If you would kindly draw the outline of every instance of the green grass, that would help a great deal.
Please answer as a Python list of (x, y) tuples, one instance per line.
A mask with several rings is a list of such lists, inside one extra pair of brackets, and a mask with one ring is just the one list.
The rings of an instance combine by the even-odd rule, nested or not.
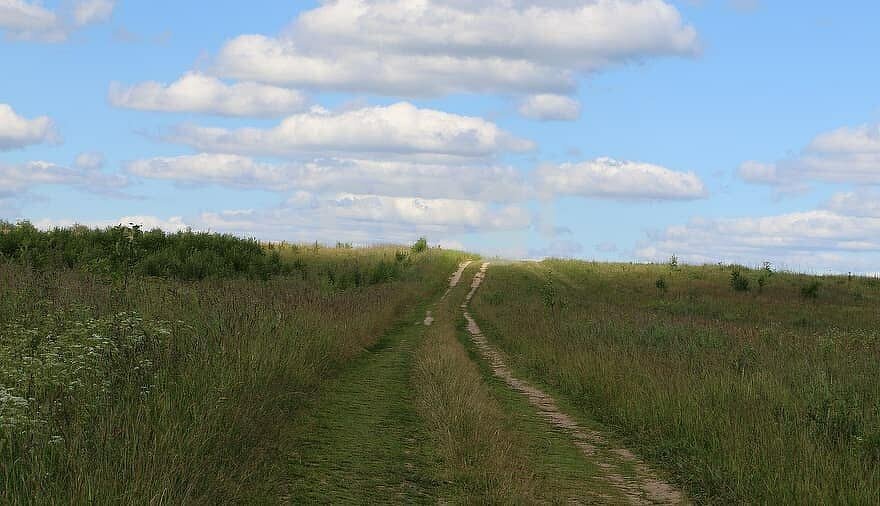
[(619, 493), (597, 478), (598, 470), (595, 464), (585, 459), (568, 435), (555, 429), (518, 393), (496, 378), (478, 355), (465, 330), (463, 316), (459, 307), (479, 264), (474, 264), (466, 271), (461, 283), (446, 300), (434, 309), (435, 322), (429, 329), (417, 355), (414, 371), (415, 398), (416, 406), (427, 427), (437, 464), (434, 471), (438, 481), (446, 485), (442, 489), (442, 500), (454, 504), (561, 504), (607, 502), (625, 502)]
[(303, 414), (291, 431), (289, 447), (294, 451), (287, 457), (289, 464), (285, 471), (290, 482), (284, 494), (285, 500), (293, 504), (386, 503), (433, 503), (436, 484), (426, 473), (425, 437), (413, 405), (413, 385), (409, 376), (415, 351), (422, 339), (424, 328), (413, 324), (424, 314), (424, 306), (420, 305), (392, 328), (388, 334), (321, 390), (321, 395), (304, 407)]
[[(135, 503), (139, 504), (324, 502), (516, 504), (606, 501), (618, 497), (564, 433), (553, 430), (524, 398), (493, 376), (468, 339), (458, 306), (477, 267), (473, 265), (444, 302), (438, 300), (463, 253), (427, 249), (426, 245), (366, 247), (271, 244), (209, 234), (143, 232), (134, 228), (34, 230), (30, 225), (0, 225), (0, 502), (15, 504)], [(486, 334), (503, 351), (516, 374), (547, 390), (585, 426), (606, 430), (671, 475), (696, 501), (710, 503), (875, 503), (880, 488), (880, 280), (852, 277), (815, 277), (728, 266), (654, 266), (550, 261), (493, 265), (470, 307)], [(437, 318), (433, 326), (416, 325), (429, 307)]]
[[(290, 452), (282, 436), (326, 380), (338, 375), (419, 301), (438, 293), (460, 258), (460, 253), (431, 251), (398, 255), (399, 248), (341, 250), (284, 246), (279, 253), (280, 262), (294, 266), (291, 274), (260, 281), (237, 276), (188, 281), (134, 275), (124, 280), (83, 269), (36, 269), (18, 262), (0, 262), (0, 340), (5, 346), (0, 369), (3, 391), (0, 434), (0, 502), (31, 504), (110, 503), (182, 503), (277, 502), (289, 482), (277, 466)], [(356, 270), (394, 273), (356, 283), (337, 282)], [(22, 417), (35, 422), (28, 426), (18, 423)], [(40, 360), (26, 368), (23, 360)]]
[[(517, 372), (558, 392), (585, 417), (600, 421), (653, 461), (669, 471), (700, 502), (797, 503), (873, 503), (880, 494), (880, 318), (880, 283), (869, 278), (816, 277), (738, 269), (751, 280), (749, 291), (733, 289), (730, 267), (677, 267), (548, 261), (536, 264), (494, 265), (473, 302), (473, 312), (490, 339), (507, 352)], [(801, 295), (813, 282), (820, 284), (817, 297)], [(665, 280), (666, 291), (656, 287), (659, 277)]]

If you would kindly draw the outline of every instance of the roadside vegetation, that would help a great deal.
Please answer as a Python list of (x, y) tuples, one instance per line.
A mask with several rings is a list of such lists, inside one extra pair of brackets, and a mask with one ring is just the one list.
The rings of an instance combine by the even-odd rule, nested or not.
[[(286, 455), (284, 432), (300, 417), (308, 399), (419, 302), (441, 291), (462, 254), (426, 248), (417, 252), (408, 247), (328, 248), (312, 245), (265, 245), (228, 236), (185, 233), (167, 235), (124, 227), (96, 231), (79, 228), (40, 232), (25, 224), (0, 226), (0, 497), (0, 503), (181, 503), (276, 502), (286, 484), (278, 465)], [(204, 258), (203, 270), (184, 268), (192, 258)]]
[(811, 276), (774, 272), (770, 263), (756, 270), (738, 266), (630, 265), (551, 260), (538, 263), (494, 264), (470, 307), (487, 337), (508, 354), (512, 366), (526, 377), (547, 387), (585, 418), (599, 421), (646, 457), (671, 472), (696, 501), (714, 503), (823, 503), (872, 504), (880, 495), (880, 330), (880, 280), (850, 276)]

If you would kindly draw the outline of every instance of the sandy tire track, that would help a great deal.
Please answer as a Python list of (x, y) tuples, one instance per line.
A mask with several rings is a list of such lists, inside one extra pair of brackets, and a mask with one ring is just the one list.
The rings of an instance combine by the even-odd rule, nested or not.
[[(587, 458), (594, 462), (602, 470), (602, 478), (610, 485), (624, 494), (632, 504), (688, 504), (684, 494), (675, 487), (659, 478), (644, 462), (632, 452), (623, 448), (613, 448), (608, 439), (599, 432), (582, 427), (571, 417), (560, 410), (551, 396), (527, 382), (515, 377), (505, 362), (503, 354), (490, 344), (467, 309), (471, 300), (485, 278), (489, 263), (483, 263), (479, 271), (475, 274), (470, 290), (461, 306), (471, 338), (484, 360), (488, 362), (495, 376), (503, 380), (508, 386), (524, 395), (529, 401), (551, 425), (569, 434), (575, 444)], [(629, 467), (634, 473), (623, 473), (623, 466)]]
[[(442, 302), (448, 296), (452, 289), (458, 285), (460, 281), (464, 271), (472, 262), (471, 260), (461, 262), (458, 268), (449, 279), (449, 283), (447, 288), (440, 300)], [(431, 326), (435, 320), (433, 316), (433, 311), (429, 309), (426, 311), (426, 315), (424, 319), (421, 323), (426, 326)]]

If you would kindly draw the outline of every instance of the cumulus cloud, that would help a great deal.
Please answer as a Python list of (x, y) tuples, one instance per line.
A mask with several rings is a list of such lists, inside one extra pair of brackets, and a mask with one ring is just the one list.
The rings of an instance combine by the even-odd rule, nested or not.
[(350, 193), (324, 197), (304, 192), (297, 192), (280, 208), (259, 210), (235, 210), (202, 214), (198, 220), (200, 226), (217, 231), (257, 236), (265, 239), (310, 241), (317, 240), (331, 241), (342, 240), (366, 243), (407, 241), (420, 235), (447, 237), (465, 232), (523, 229), (530, 225), (530, 216), (526, 210), (517, 206), (495, 206), (482, 202), (457, 199), (425, 199), (406, 197), (390, 197)]
[(46, 142), (53, 142), (59, 139), (51, 119), (45, 115), (31, 119), (25, 118), (19, 115), (7, 104), (0, 103), (0, 151), (9, 150)]
[(369, 107), (336, 113), (320, 110), (293, 115), (285, 119), (277, 126), (269, 129), (245, 128), (234, 130), (187, 125), (179, 126), (169, 140), (191, 146), (201, 151), (237, 154), (277, 156), (295, 156), (307, 153), (319, 153), (326, 156), (335, 153), (364, 153), (407, 156), (432, 155), (443, 157), (486, 157), (502, 151), (524, 151), (534, 148), (533, 142), (517, 138), (484, 119), (419, 108), (409, 103), (402, 102), (388, 106)]
[(558, 195), (574, 195), (597, 198), (644, 200), (648, 199), (667, 200), (684, 200), (704, 198), (707, 192), (703, 183), (697, 175), (691, 172), (679, 172), (653, 164), (629, 161), (620, 161), (603, 157), (591, 161), (553, 165), (547, 164), (540, 166), (535, 175), (537, 187), (544, 193)]
[(195, 72), (189, 72), (173, 83), (168, 84), (151, 81), (128, 86), (116, 82), (111, 83), (108, 98), (109, 102), (117, 107), (151, 111), (178, 112), (192, 112), (233, 116), (278, 117), (303, 110), (307, 104), (307, 99), (303, 93), (293, 90), (249, 82), (228, 84), (216, 78)]
[(816, 181), (873, 185), (880, 184), (880, 124), (841, 128), (816, 136), (798, 156), (773, 163), (747, 162), (740, 167), (739, 173), (744, 181), (783, 187), (801, 187), (808, 181)]
[(128, 173), (147, 178), (168, 180), (189, 185), (216, 184), (231, 187), (264, 189), (276, 191), (302, 190), (321, 193), (351, 192), (355, 191), (397, 197), (444, 198), (460, 198), (483, 201), (506, 202), (524, 200), (529, 192), (520, 172), (510, 167), (487, 165), (446, 165), (383, 160), (327, 159), (286, 163), (268, 163), (237, 155), (203, 153), (173, 157), (161, 157), (131, 161), (125, 166)]
[(33, 161), (24, 163), (12, 164), (0, 163), (0, 192), (4, 192), (8, 197), (21, 197), (23, 193), (35, 186), (44, 185), (64, 185), (73, 186), (87, 191), (100, 192), (114, 192), (127, 185), (127, 179), (123, 176), (112, 174), (106, 174), (93, 169), (71, 168), (44, 161)]
[(700, 49), (695, 29), (684, 24), (678, 11), (663, 0), (530, 1), (491, 0), (476, 3), (457, 0), (331, 0), (301, 14), (281, 36), (243, 35), (228, 41), (216, 57), (214, 71), (221, 76), (285, 85), (408, 96), (469, 92), (566, 93), (573, 89), (578, 75), (622, 63), (663, 55), (692, 55)]
[(652, 234), (637, 251), (636, 255), (645, 260), (663, 261), (674, 254), (684, 261), (695, 263), (733, 262), (756, 265), (765, 260), (795, 270), (806, 268), (861, 272), (876, 271), (877, 262), (880, 258), (880, 218), (844, 215), (830, 210), (814, 210), (772, 216), (749, 218), (705, 219), (695, 218), (685, 225), (672, 226), (661, 232)]
[(527, 118), (538, 120), (547, 120), (570, 121), (578, 119), (581, 113), (581, 104), (573, 98), (561, 95), (547, 94), (540, 94), (527, 97), (520, 104), (518, 110), (521, 115)]
[(880, 191), (872, 190), (862, 190), (854, 192), (847, 192), (835, 193), (825, 205), (826, 209), (830, 210), (837, 213), (850, 216), (863, 217), (880, 218)]
[(7, 37), (26, 40), (35, 40), (47, 42), (60, 42), (66, 40), (74, 29), (100, 22), (106, 21), (112, 13), (115, 6), (115, 0), (75, 0), (68, 4), (69, 8), (65, 8), (60, 11), (51, 10), (43, 7), (39, 1), (13, 0), (0, 0), (0, 30), (4, 30)]
[(31, 33), (44, 33), (54, 30), (58, 22), (58, 16), (53, 12), (44, 8), (38, 3), (30, 3), (23, 0), (0, 0), (0, 29), (6, 30), (9, 34), (22, 36)]

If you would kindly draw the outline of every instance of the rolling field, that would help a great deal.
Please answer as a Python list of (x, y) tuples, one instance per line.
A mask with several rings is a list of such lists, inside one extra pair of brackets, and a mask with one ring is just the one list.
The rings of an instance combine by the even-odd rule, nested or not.
[(873, 504), (880, 493), (880, 280), (854, 277), (816, 277), (717, 266), (693, 267), (602, 264), (568, 261), (495, 265), (474, 301), (474, 313), (490, 340), (507, 354), (515, 370), (558, 393), (576, 414), (601, 424), (672, 475), (698, 502), (788, 504), (792, 503)]
[(122, 227), (98, 231), (79, 228), (42, 233), (26, 225), (0, 224), (0, 502), (16, 504), (310, 504), (488, 504), (872, 503), (880, 494), (880, 313), (880, 281), (855, 277), (814, 277), (725, 266), (630, 265), (551, 260), (539, 263), (485, 262), (477, 256), (416, 245), (371, 247), (266, 244), (210, 234), (148, 232)]

